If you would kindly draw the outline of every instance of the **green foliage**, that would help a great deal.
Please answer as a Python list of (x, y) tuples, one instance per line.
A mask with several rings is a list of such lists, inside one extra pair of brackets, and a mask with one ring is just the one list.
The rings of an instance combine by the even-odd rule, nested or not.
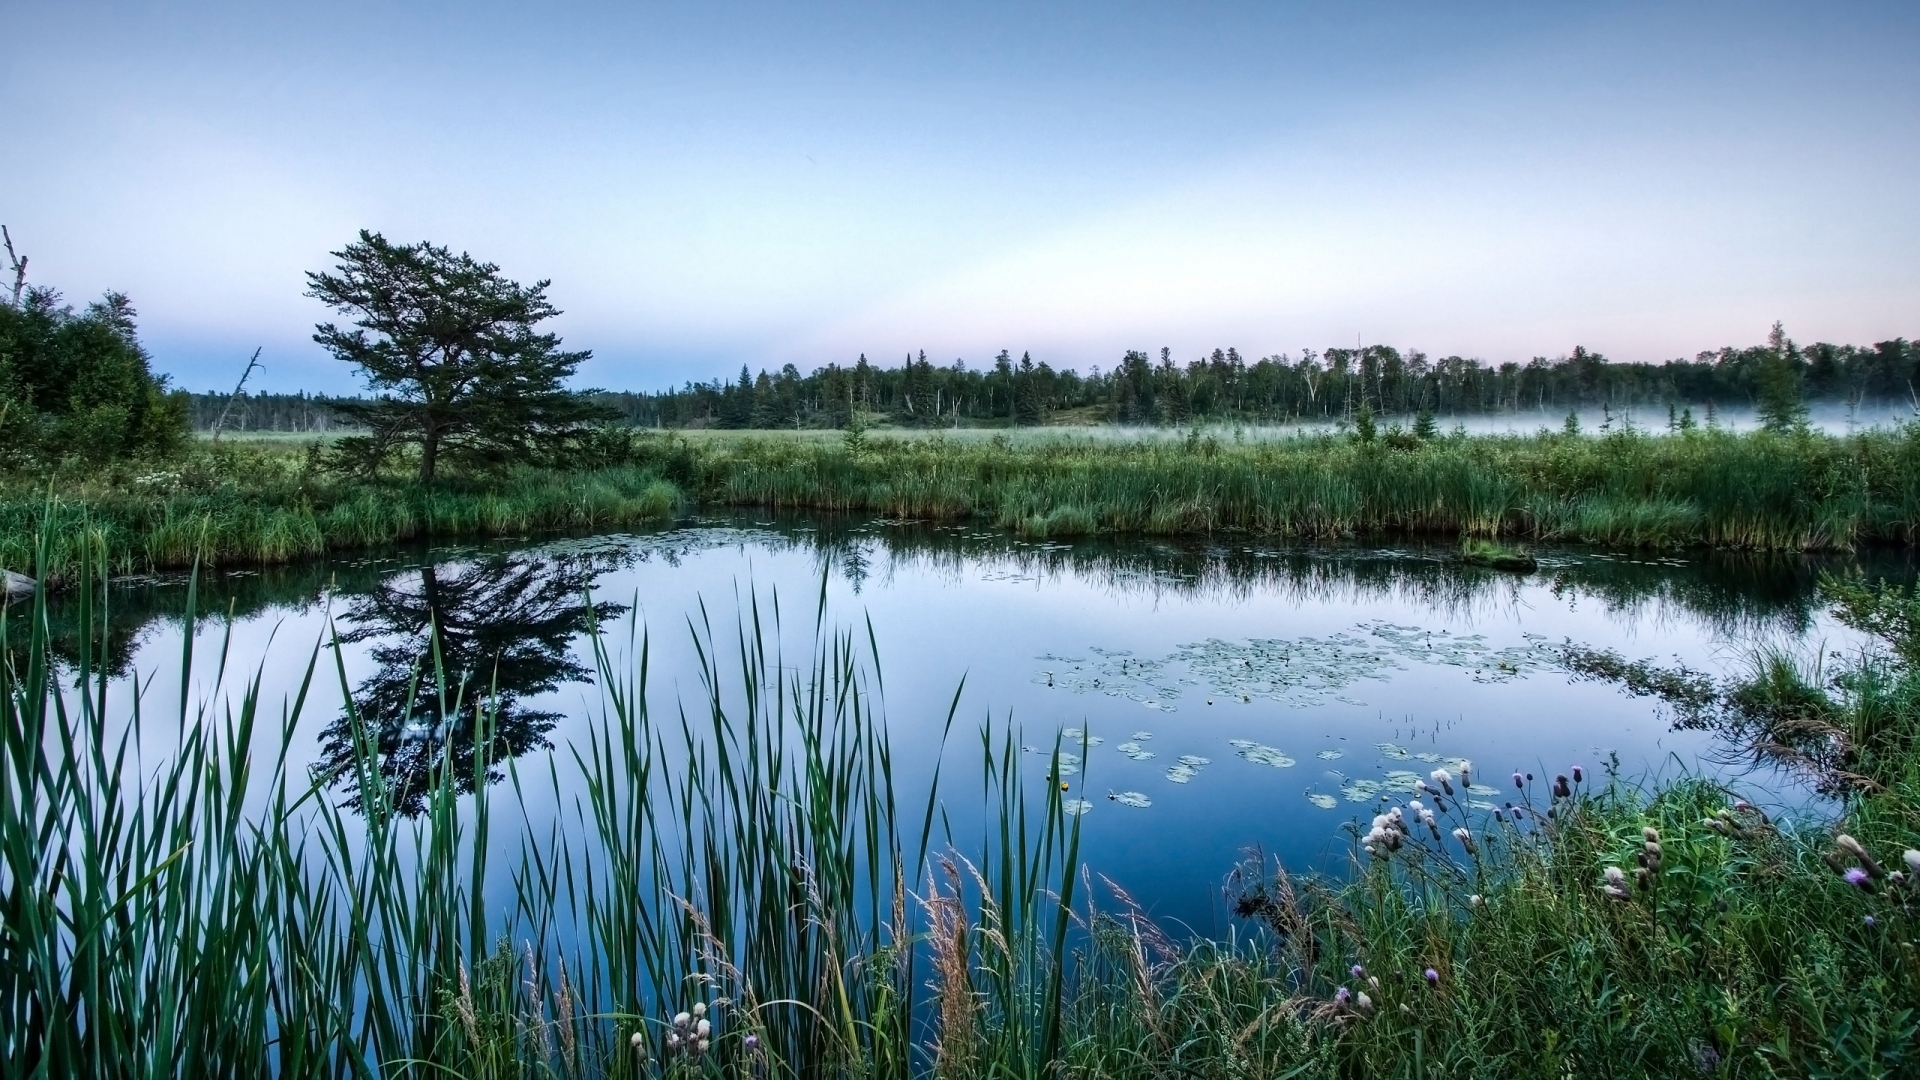
[(1422, 408), (1418, 414), (1413, 429), (1413, 435), (1420, 440), (1430, 440), (1437, 437), (1437, 423), (1434, 415), (1430, 410)]
[(987, 520), (1018, 531), (1037, 521), (1071, 520), (1077, 533), (1181, 534), (1233, 528), (1260, 535), (1321, 539), (1418, 535), (1662, 547), (1690, 545), (1771, 550), (1844, 549), (1869, 540), (1906, 541), (1920, 514), (1920, 436), (1905, 430), (1842, 438), (1813, 434), (1793, 439), (1710, 431), (1672, 437), (1620, 431), (1605, 439), (1566, 439), (1558, 435), (1462, 437), (1417, 441), (1384, 454), (1348, 439), (1311, 435), (1239, 444), (1212, 439), (1091, 437), (1057, 434), (1005, 442), (948, 436), (896, 437), (868, 432), (857, 456), (840, 441), (800, 437), (640, 435), (634, 461), (672, 481), (698, 502), (783, 509), (857, 510), (900, 518)]
[[(1888, 786), (1849, 801), (1839, 822), (1774, 820), (1709, 781), (1686, 779), (1648, 791), (1580, 776), (1508, 786), (1498, 815), (1430, 795), (1437, 820), (1371, 829), (1346, 882), (1297, 877), (1255, 858), (1229, 877), (1234, 933), (1211, 940), (1177, 939), (1115, 885), (1091, 892), (1064, 794), (1023, 774), (1020, 732), (988, 723), (978, 734), (987, 830), (962, 853), (940, 829), (939, 754), (924, 806), (900, 807), (873, 653), (816, 608), (812, 649), (783, 655), (778, 603), (741, 608), (736, 633), (693, 626), (702, 689), (673, 716), (650, 713), (646, 640), (634, 625), (619, 667), (602, 630), (594, 636), (603, 717), (547, 770), (508, 770), (503, 797), (486, 785), (487, 756), (438, 753), (425, 790), (393, 785), (371, 734), (355, 743), (362, 817), (286, 766), (320, 651), (276, 725), (252, 675), (224, 713), (180, 699), (177, 751), (128, 765), (142, 695), (110, 695), (93, 628), (106, 614), (83, 587), (73, 695), (53, 679), (45, 595), (0, 611), (0, 822), (0, 1056), (21, 1075), (636, 1077), (1242, 1077), (1889, 1076), (1914, 1072), (1920, 980), (1910, 863), (1920, 860), (1914, 754)], [(446, 682), (437, 650), (422, 659), (476, 749), (493, 745), (487, 695)], [(226, 702), (222, 671), (197, 672), (189, 644), (181, 679)], [(563, 827), (532, 829), (527, 807), (561, 806)]]
[(1779, 434), (1803, 430), (1806, 426), (1808, 411), (1801, 394), (1797, 366), (1798, 348), (1784, 336), (1781, 324), (1776, 323), (1769, 337), (1768, 347), (1760, 360), (1755, 378), (1757, 414), (1766, 430)]
[(69, 457), (93, 465), (132, 458), (163, 458), (178, 452), (188, 434), (184, 400), (151, 373), (148, 356), (137, 340), (134, 310), (126, 297), (113, 292), (77, 313), (50, 290), (28, 289), (18, 306), (0, 301), (0, 465), (49, 465)]
[(395, 246), (379, 234), (361, 230), (358, 241), (333, 254), (340, 261), (335, 273), (309, 273), (309, 295), (354, 318), (352, 330), (328, 323), (318, 325), (313, 339), (340, 359), (359, 367), (376, 399), (332, 402), (333, 412), (370, 433), (341, 439), (334, 450), (341, 465), (368, 476), (402, 451), (415, 447), (419, 481), (431, 484), (443, 459), (466, 469), (497, 470), (513, 464), (551, 464), (586, 423), (612, 414), (561, 385), (591, 353), (561, 351), (558, 336), (534, 332), (536, 325), (561, 313), (546, 300), (547, 280), (526, 288), (499, 275), (498, 267), (426, 242)]
[(1370, 444), (1376, 439), (1377, 427), (1371, 406), (1362, 404), (1355, 417), (1355, 428), (1354, 439), (1363, 445)]

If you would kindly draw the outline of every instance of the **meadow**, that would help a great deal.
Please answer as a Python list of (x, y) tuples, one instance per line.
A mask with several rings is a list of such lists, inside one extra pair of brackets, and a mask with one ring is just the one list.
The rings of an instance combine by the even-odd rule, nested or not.
[(674, 433), (613, 429), (569, 468), (516, 468), (422, 485), (399, 475), (345, 478), (319, 467), (318, 445), (281, 439), (196, 445), (180, 459), (159, 465), (127, 463), (46, 477), (17, 475), (0, 484), (0, 565), (24, 568), (33, 560), (32, 538), (44, 525), (57, 539), (50, 566), (65, 574), (86, 547), (117, 571), (209, 564), (265, 564), (408, 540), (591, 531), (659, 524), (701, 505), (874, 514), (903, 519), (985, 522), (1028, 538), (1235, 533), (1305, 540), (1439, 537), (1650, 548), (1706, 547), (1771, 551), (1845, 550), (1864, 543), (1908, 543), (1920, 514), (1920, 429), (1903, 427), (1850, 434), (1730, 432), (1416, 436), (1392, 429), (1368, 441), (1327, 430), (1251, 438), (1225, 429), (1079, 434), (1052, 429), (1019, 435), (932, 433)]
[[(1124, 886), (1081, 871), (1072, 792), (1030, 774), (1009, 721), (945, 719), (945, 758), (974, 757), (985, 787), (947, 795), (934, 774), (925, 804), (903, 804), (885, 717), (874, 710), (880, 643), (821, 606), (790, 615), (814, 627), (807, 655), (782, 654), (779, 606), (748, 597), (730, 618), (691, 624), (703, 669), (671, 716), (648, 711), (645, 628), (595, 627), (600, 719), (588, 737), (531, 770), (489, 758), (487, 688), (471, 683), (436, 708), (479, 726), (466, 778), (447, 754), (419, 814), (400, 813), (369, 738), (359, 749), (356, 810), (283, 765), (307, 697), (263, 701), (257, 673), (223, 671), (224, 647), (180, 656), (214, 692), (115, 709), (97, 658), (111, 592), (81, 588), (68, 648), (56, 659), (45, 591), (0, 613), (0, 853), (6, 934), (0, 937), (0, 1045), (8, 1075), (1168, 1077), (1899, 1075), (1913, 1072), (1920, 983), (1915, 875), (1920, 872), (1920, 606), (1911, 593), (1833, 582), (1827, 596), (1844, 622), (1878, 635), (1876, 648), (1817, 670), (1777, 657), (1726, 683), (1593, 655), (1584, 668), (1723, 727), (1728, 738), (1834, 785), (1833, 813), (1773, 819), (1722, 787), (1687, 779), (1645, 790), (1605, 772), (1503, 777), (1435, 772), (1419, 797), (1355, 830), (1345, 878), (1297, 877), (1255, 856), (1226, 879), (1238, 929), (1219, 939), (1180, 938), (1133, 905)], [(938, 809), (944, 797), (986, 800), (984, 832), (955, 835)], [(1497, 812), (1470, 808), (1457, 790), (1477, 781), (1506, 789)], [(302, 685), (346, 674), (326, 647), (315, 648)], [(530, 828), (527, 806), (548, 799), (564, 806), (564, 827)], [(177, 748), (151, 758), (150, 731), (178, 732)]]

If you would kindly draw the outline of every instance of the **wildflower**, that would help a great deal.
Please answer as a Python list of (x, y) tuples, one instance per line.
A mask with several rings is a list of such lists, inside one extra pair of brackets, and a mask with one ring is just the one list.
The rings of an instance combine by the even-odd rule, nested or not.
[(1430, 967), (1425, 969), (1424, 976), (1430, 986), (1435, 987), (1439, 986), (1440, 976), (1436, 969)]
[(1846, 870), (1843, 876), (1847, 883), (1866, 891), (1873, 891), (1872, 879), (1865, 869), (1857, 867), (1851, 867)]
[(643, 1051), (644, 1039), (641, 1031), (636, 1031), (632, 1033), (629, 1042), (631, 1047), (636, 1051)]
[(692, 1015), (696, 1018), (704, 1017), (707, 1012), (707, 1005), (703, 1002), (696, 1002), (692, 1007)]
[(1376, 994), (1380, 992), (1381, 987), (1380, 980), (1376, 977), (1370, 976), (1367, 981), (1370, 988)]
[(1513, 783), (1516, 789), (1524, 789), (1524, 781), (1521, 773), (1516, 772), (1512, 774)]
[(1553, 797), (1557, 799), (1570, 798), (1572, 793), (1568, 784), (1567, 776), (1562, 775), (1556, 775), (1553, 788)]
[(1471, 894), (1468, 900), (1470, 907), (1479, 908), (1483, 906), (1484, 902), (1483, 897), (1479, 894)]
[(1496, 808), (1493, 812), (1493, 817), (1496, 822), (1501, 822), (1505, 820), (1502, 810)]
[(705, 1019), (700, 1019), (695, 1026), (695, 1034), (704, 1040), (710, 1036), (711, 1032), (711, 1025), (709, 1021)]
[(1883, 876), (1884, 872), (1863, 845), (1849, 835), (1842, 834), (1835, 837), (1835, 844), (1858, 860), (1869, 876), (1876, 878)]
[(1356, 1009), (1363, 1014), (1371, 1013), (1374, 1007), (1373, 1002), (1367, 993), (1361, 992), (1356, 996), (1354, 1004)]
[(677, 1028), (686, 1028), (691, 1022), (692, 1018), (690, 1014), (686, 1012), (680, 1012), (673, 1017), (673, 1025)]
[(1364, 977), (1364, 969), (1360, 964), (1355, 964), (1350, 969), (1350, 973), (1353, 978), (1358, 979)]
[(1460, 777), (1463, 786), (1471, 787), (1471, 774), (1472, 766), (1470, 761), (1462, 760), (1460, 763)]
[(1417, 814), (1424, 814), (1426, 808), (1419, 799), (1409, 800), (1408, 808), (1412, 810)]
[(1876, 920), (1871, 914), (1864, 916), (1864, 923), (1867, 927), (1871, 928), (1877, 925)]
[(1430, 789), (1424, 780), (1416, 779), (1414, 786), (1417, 793), (1424, 795), (1429, 793)]
[(1616, 899), (1625, 900), (1630, 896), (1625, 887), (1625, 873), (1619, 866), (1607, 866), (1604, 872), (1606, 883), (1603, 887), (1603, 891), (1608, 895)]
[(1571, 767), (1571, 773), (1574, 784), (1583, 782), (1583, 771), (1580, 765), (1576, 764)]
[(746, 1049), (751, 1050), (757, 1049), (760, 1043), (758, 1036), (753, 1034), (748, 1034), (742, 1042)]
[(1454, 794), (1451, 782), (1452, 778), (1448, 770), (1441, 768), (1433, 771), (1430, 775), (1433, 781), (1441, 786), (1441, 787), (1448, 796)]
[(1334, 995), (1333, 999), (1335, 1006), (1345, 1007), (1351, 1002), (1351, 994), (1347, 987), (1342, 986), (1337, 989)]
[(680, 1043), (680, 1038), (678, 1033), (670, 1032), (667, 1037), (666, 1044), (669, 1049), (676, 1049)]
[(1660, 840), (1660, 836), (1657, 830), (1651, 826), (1643, 827), (1643, 839), (1649, 843), (1658, 843)]
[(1471, 855), (1476, 853), (1476, 847), (1473, 841), (1471, 831), (1464, 827), (1456, 827), (1453, 831), (1453, 835)]
[(1913, 874), (1920, 875), (1920, 850), (1908, 849), (1904, 852), (1903, 860)]
[(703, 1038), (698, 1041), (695, 1048), (697, 1053), (704, 1053), (708, 1051), (710, 1047), (710, 1040)]

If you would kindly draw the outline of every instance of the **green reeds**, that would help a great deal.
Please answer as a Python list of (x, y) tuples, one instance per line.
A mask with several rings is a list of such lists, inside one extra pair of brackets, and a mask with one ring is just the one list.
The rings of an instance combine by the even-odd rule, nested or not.
[(977, 516), (1032, 537), (1119, 533), (1174, 534), (1228, 530), (1307, 539), (1432, 535), (1664, 547), (1689, 546), (1797, 551), (1847, 548), (1866, 541), (1910, 541), (1920, 502), (1920, 435), (1905, 429), (1844, 436), (1694, 432), (1673, 436), (1621, 433), (1599, 438), (1562, 435), (1454, 437), (1391, 447), (1324, 435), (1302, 435), (1249, 443), (1056, 436), (1019, 442), (925, 437), (866, 438), (857, 454), (836, 441), (750, 436), (693, 440), (673, 435), (637, 435), (634, 456), (703, 501), (766, 507), (868, 512), (893, 517), (941, 520)]
[[(788, 655), (779, 597), (747, 600), (730, 629), (695, 620), (702, 691), (675, 711), (650, 706), (647, 637), (633, 622), (622, 661), (602, 629), (593, 636), (603, 704), (586, 740), (539, 763), (489, 760), (487, 675), (462, 678), (428, 654), (413, 692), (431, 731), (475, 724), (469, 776), (444, 752), (420, 813), (384, 786), (377, 740), (356, 715), (352, 775), (296, 776), (287, 767), (328, 642), (307, 652), (300, 687), (275, 713), (255, 673), (228, 694), (219, 636), (210, 693), (160, 702), (109, 684), (96, 634), (84, 629), (65, 682), (51, 664), (45, 591), (0, 613), (0, 1073), (9, 1076), (737, 1076), (1148, 1077), (1899, 1075), (1915, 1069), (1920, 933), (1904, 849), (1917, 847), (1914, 693), (1856, 686), (1843, 700), (1881, 763), (1875, 789), (1844, 804), (1845, 843), (1820, 824), (1772, 820), (1703, 780), (1658, 786), (1521, 778), (1498, 815), (1436, 800), (1441, 821), (1378, 855), (1361, 851), (1349, 884), (1293, 877), (1256, 861), (1232, 879), (1238, 930), (1217, 941), (1177, 941), (1117, 887), (1080, 866), (1078, 821), (1060, 791), (1058, 746), (1041, 788), (1022, 772), (1019, 732), (990, 724), (926, 778), (896, 778), (873, 628), (833, 627), (821, 593), (803, 654)], [(96, 577), (76, 607), (87, 628), (111, 625)], [(1907, 625), (1912, 603), (1854, 598), (1887, 624)], [(948, 823), (978, 798), (980, 834)], [(963, 790), (939, 774), (964, 763), (980, 782)], [(190, 631), (180, 685), (197, 684)], [(959, 693), (936, 728), (952, 740)]]

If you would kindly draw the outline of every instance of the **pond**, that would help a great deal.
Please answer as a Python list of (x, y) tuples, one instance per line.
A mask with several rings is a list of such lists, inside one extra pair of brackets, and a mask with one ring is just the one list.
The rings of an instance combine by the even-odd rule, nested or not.
[[(694, 519), (660, 532), (399, 551), (202, 579), (189, 700), (228, 699), (258, 670), (269, 705), (298, 692), (310, 658), (337, 633), (339, 663), (323, 648), (289, 765), (329, 779), (334, 798), (355, 800), (345, 698), (377, 732), (381, 768), (410, 809), (443, 753), (471, 762), (471, 722), (445, 722), (415, 687), (437, 631), (441, 669), (493, 695), (500, 720), (491, 752), (521, 771), (560, 769), (603, 716), (590, 631), (597, 624), (616, 671), (631, 665), (644, 632), (655, 715), (705, 707), (696, 628), (734, 644), (741, 620), (754, 618), (804, 667), (818, 612), (880, 657), (869, 691), (887, 721), (902, 804), (913, 807), (941, 763), (942, 836), (964, 853), (983, 825), (981, 725), (1012, 725), (1034, 787), (1061, 781), (1083, 828), (1081, 858), (1161, 917), (1209, 934), (1224, 929), (1220, 881), (1252, 849), (1297, 869), (1342, 870), (1381, 798), (1405, 801), (1418, 777), (1471, 760), (1476, 786), (1466, 798), (1492, 807), (1511, 798), (1510, 773), (1617, 772), (1629, 781), (1696, 771), (1738, 780), (1758, 797), (1794, 804), (1808, 797), (1772, 773), (1749, 773), (1706, 733), (1670, 730), (1655, 704), (1565, 673), (1556, 647), (1570, 642), (1727, 673), (1762, 646), (1843, 650), (1856, 641), (1820, 613), (1814, 586), (1822, 570), (1910, 576), (1905, 552), (1833, 560), (1718, 554), (1654, 555), (1584, 550), (1541, 550), (1539, 571), (1523, 576), (1460, 565), (1451, 546), (1294, 547), (1242, 537), (1030, 543), (982, 526), (754, 515)], [(186, 576), (120, 581), (111, 592), (113, 695), (154, 707), (179, 700)], [(166, 751), (163, 731), (140, 732), (146, 769)], [(1064, 755), (1058, 780), (1045, 777), (1056, 743)], [(537, 818), (565, 810), (563, 800), (528, 810)]]

